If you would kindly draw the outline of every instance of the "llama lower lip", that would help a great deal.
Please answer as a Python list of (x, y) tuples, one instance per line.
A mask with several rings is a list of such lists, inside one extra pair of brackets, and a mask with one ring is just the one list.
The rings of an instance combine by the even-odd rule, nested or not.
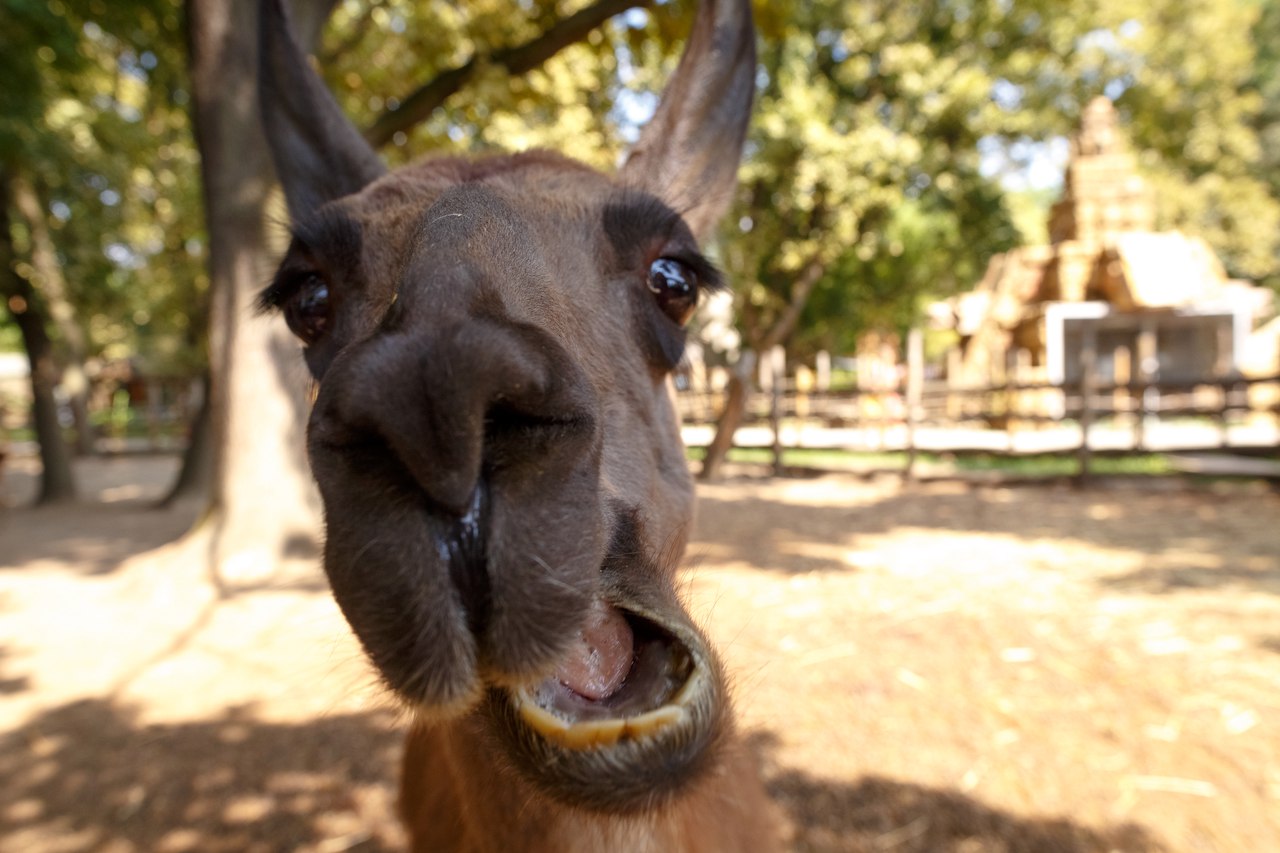
[(532, 729), (551, 741), (572, 749), (584, 749), (610, 746), (625, 739), (640, 739), (681, 724), (687, 717), (686, 709), (676, 705), (666, 705), (634, 717), (612, 718), (571, 723), (544, 708), (526, 696), (517, 696), (518, 709), (524, 722)]

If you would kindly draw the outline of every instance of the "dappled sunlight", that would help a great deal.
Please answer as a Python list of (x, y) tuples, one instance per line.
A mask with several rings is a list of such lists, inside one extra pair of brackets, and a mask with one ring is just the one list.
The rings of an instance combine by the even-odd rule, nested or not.
[(193, 507), (185, 506), (149, 512), (144, 504), (85, 504), (74, 508), (74, 523), (69, 523), (66, 508), (25, 508), (0, 510), (0, 573), (16, 570), (54, 570), (87, 575), (105, 574), (115, 571), (129, 555), (175, 541), (189, 529), (195, 516)]
[[(163, 455), (149, 458), (141, 465), (128, 457), (98, 456), (77, 458), (73, 463), (80, 498), (89, 503), (117, 503), (133, 501), (156, 501), (163, 497), (178, 471), (179, 459), (175, 456)], [(28, 452), (10, 454), (4, 461), (3, 476), (0, 480), (0, 510), (28, 506), (37, 495), (40, 464), (38, 456)]]
[[(1274, 628), (1280, 609), (1274, 585), (1280, 573), (1269, 523), (1280, 506), (1274, 497), (926, 485), (913, 488), (832, 478), (810, 482), (804, 500), (791, 500), (796, 483), (738, 483), (703, 500), (695, 550), (706, 555), (690, 583), (694, 600), (715, 609), (708, 624), (738, 679), (738, 705), (749, 728), (769, 736), (772, 790), (786, 806), (802, 849), (1001, 850), (1018, 838), (1026, 850), (1257, 850), (1257, 839), (1280, 839), (1275, 807), (1280, 795), (1280, 704), (1271, 685), (1280, 674)], [(1201, 584), (1170, 587), (1136, 579), (1191, 573)], [(840, 806), (810, 807), (809, 797)]]
[[(1280, 677), (1280, 557), (1271, 528), (1280, 499), (1269, 495), (994, 487), (829, 477), (812, 480), (738, 481), (703, 489), (699, 521), (682, 584), (692, 612), (724, 653), (738, 710), (800, 851), (885, 850), (1253, 851), (1280, 839), (1280, 701), (1273, 686)], [(177, 851), (274, 850), (282, 837), (299, 850), (393, 850), (401, 842), (393, 804), (401, 715), (375, 679), (327, 591), (317, 584), (240, 591), (220, 589), (200, 559), (209, 542), (201, 531), (148, 552), (86, 568), (75, 561), (157, 518), (151, 510), (82, 508), (19, 512), (21, 535), (77, 529), (79, 545), (7, 537), (2, 548), (28, 557), (6, 571), (0, 658), (0, 816), (16, 849)]]
[[(398, 850), (402, 838), (393, 816), (400, 715), (374, 678), (327, 590), (320, 586), (238, 592), (222, 590), (207, 570), (208, 534), (199, 530), (165, 546), (104, 564), (101, 570), (87, 574), (77, 561), (112, 553), (115, 530), (90, 526), (75, 549), (54, 541), (54, 552), (7, 570), (0, 680), (6, 699), (0, 714), (0, 791), (7, 841), (17, 849), (176, 851), (272, 851), (283, 837), (297, 850)], [(40, 523), (19, 527), (29, 532), (73, 528), (99, 509), (77, 506), (29, 513)], [(162, 513), (139, 508), (110, 516), (130, 531)], [(39, 553), (39, 543), (12, 542), (19, 552)]]
[(100, 493), (100, 501), (107, 504), (127, 501), (133, 501), (145, 499), (149, 496), (149, 490), (139, 485), (128, 485), (103, 489)]
[(297, 724), (269, 723), (248, 708), (232, 708), (200, 721), (164, 725), (143, 723), (136, 706), (103, 700), (87, 700), (54, 707), (4, 735), (0, 756), (0, 786), (12, 849), (176, 851), (268, 851), (277, 849), (267, 838), (290, 838), (290, 849), (315, 851), (344, 849), (397, 850), (402, 840), (392, 818), (394, 792), (388, 784), (399, 751), (393, 716), (385, 712), (335, 715)]

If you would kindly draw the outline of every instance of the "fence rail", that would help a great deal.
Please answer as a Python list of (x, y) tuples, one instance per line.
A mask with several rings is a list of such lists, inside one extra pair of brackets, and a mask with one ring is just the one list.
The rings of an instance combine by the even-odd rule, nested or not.
[[(797, 388), (795, 382), (785, 382), (778, 393), (757, 393), (750, 396), (746, 416), (735, 437), (735, 446), (773, 447), (780, 450), (816, 448), (877, 451), (984, 452), (1005, 454), (1074, 453), (1080, 457), (1082, 475), (1086, 475), (1091, 452), (1171, 452), (1209, 450), (1259, 450), (1280, 448), (1280, 374), (1262, 377), (1232, 376), (1116, 384), (1085, 381), (1066, 383), (1035, 381), (980, 387), (950, 387), (942, 382), (925, 382), (916, 390), (902, 384), (885, 390), (845, 389), (818, 392)], [(681, 391), (677, 399), (689, 444), (709, 444), (713, 424), (723, 404), (723, 392)]]

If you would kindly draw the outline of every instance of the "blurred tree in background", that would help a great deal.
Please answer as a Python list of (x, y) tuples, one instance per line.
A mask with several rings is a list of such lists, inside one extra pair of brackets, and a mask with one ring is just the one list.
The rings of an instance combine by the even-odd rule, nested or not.
[(1268, 131), (1274, 144), (1277, 90), (1275, 50), (1280, 33), (1275, 3), (1219, 2), (1212, 0), (1165, 1), (1121, 3), (1109, 9), (1117, 39), (1108, 52), (1117, 106), (1158, 198), (1158, 226), (1197, 233), (1210, 242), (1223, 260), (1230, 276), (1276, 282), (1280, 274), (1280, 197), (1276, 193), (1276, 148), (1266, 144)]
[[(737, 320), (746, 352), (736, 373), (737, 406), (746, 402), (752, 352), (780, 343), (802, 356), (822, 347), (846, 352), (865, 329), (902, 330), (916, 321), (924, 303), (975, 284), (991, 254), (1023, 242), (1053, 196), (1053, 189), (1012, 190), (998, 167), (1001, 160), (1024, 165), (1073, 128), (1083, 105), (1100, 92), (1112, 96), (1159, 196), (1161, 225), (1205, 235), (1234, 274), (1280, 284), (1280, 2), (1276, 0), (1049, 0), (919, 3), (777, 0), (755, 4), (761, 37), (758, 105), (737, 200), (714, 249), (735, 285)], [(31, 355), (48, 498), (73, 493), (53, 393), (57, 385), (74, 400), (87, 363), (129, 358), (146, 370), (212, 375), (212, 439), (193, 442), (188, 474), (204, 459), (209, 478), (189, 477), (188, 487), (224, 507), (239, 506), (251, 525), (220, 518), (222, 536), (259, 562), (308, 524), (310, 509), (279, 525), (276, 509), (308, 503), (300, 433), (309, 385), (293, 343), (278, 325), (251, 317), (251, 296), (267, 277), (283, 214), (269, 200), (270, 170), (247, 92), (253, 91), (256, 0), (150, 0), (126, 5), (97, 0), (0, 0), (0, 187), (3, 191), (0, 345), (23, 345)], [(653, 108), (692, 18), (693, 0), (340, 0), (295, 0), (300, 27), (338, 101), (394, 166), (426, 151), (473, 153), (545, 145), (610, 170)]]
[(821, 347), (849, 352), (857, 336), (870, 328), (903, 332), (917, 320), (925, 302), (976, 284), (989, 256), (1021, 243), (1007, 192), (983, 164), (984, 149), (1037, 151), (1036, 144), (1071, 131), (1088, 99), (1103, 93), (1115, 98), (1161, 201), (1160, 224), (1201, 234), (1220, 252), (1231, 274), (1261, 279), (1280, 273), (1280, 197), (1266, 184), (1256, 73), (1261, 73), (1258, 8), (1248, 3), (1170, 0), (1124, 3), (967, 0), (951, 3), (829, 2), (760, 5), (762, 85), (738, 205), (724, 236), (725, 258), (737, 287), (739, 327), (748, 353), (732, 376), (727, 406), (703, 465), (702, 476), (714, 476), (746, 406), (754, 360), (750, 353), (784, 343), (801, 356)]
[(197, 308), (204, 283), (198, 210), (199, 186), (194, 174), (196, 158), (186, 110), (185, 61), (178, 25), (179, 3), (156, 0), (132, 4), (41, 2), (37, 0), (2, 0), (5, 40), (0, 60), (0, 188), (6, 210), (0, 236), (5, 261), (0, 280), (9, 318), (19, 327), (32, 365), (35, 422), (45, 465), (41, 500), (65, 499), (75, 494), (52, 391), (60, 383), (69, 400), (81, 451), (90, 450), (93, 430), (87, 413), (88, 362), (124, 358), (186, 372), (202, 363), (203, 322)]
[[(1265, 186), (1271, 203), (1276, 204), (1280, 199), (1280, 0), (1266, 0), (1259, 6), (1257, 23), (1251, 28), (1255, 57), (1245, 93), (1256, 93), (1258, 107), (1250, 125), (1258, 138), (1259, 156), (1253, 165), (1252, 176)], [(1273, 252), (1270, 267), (1260, 278), (1280, 294), (1280, 238), (1274, 230), (1270, 235)]]

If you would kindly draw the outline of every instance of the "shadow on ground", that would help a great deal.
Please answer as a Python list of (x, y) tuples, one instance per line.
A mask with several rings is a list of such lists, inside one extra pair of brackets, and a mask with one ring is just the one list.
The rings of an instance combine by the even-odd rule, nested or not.
[[(739, 560), (766, 570), (794, 573), (840, 569), (840, 564), (822, 556), (788, 553), (779, 542), (830, 541), (832, 529), (842, 531), (840, 545), (855, 546), (859, 536), (887, 533), (901, 528), (1006, 535), (1022, 540), (1069, 539), (1100, 548), (1131, 552), (1161, 563), (1106, 580), (1108, 586), (1145, 592), (1175, 592), (1183, 589), (1232, 586), (1280, 595), (1280, 565), (1267, 519), (1280, 516), (1280, 498), (1267, 494), (1220, 494), (1182, 490), (1034, 488), (1015, 486), (993, 487), (950, 483), (889, 490), (856, 506), (795, 503), (744, 492), (719, 494), (705, 489), (700, 492), (697, 528), (691, 554), (696, 560), (700, 544), (721, 559)], [(1183, 568), (1180, 557), (1210, 554), (1220, 565), (1208, 566), (1189, 561)], [(769, 523), (744, 530), (732, 520), (741, 517), (769, 519)]]
[[(782, 808), (794, 831), (791, 848), (796, 853), (869, 853), (892, 850), (896, 853), (1164, 853), (1169, 849), (1142, 827), (1131, 824), (1095, 829), (1061, 818), (1022, 817), (987, 805), (958, 791), (941, 789), (869, 775), (854, 782), (828, 781), (795, 769), (776, 769), (766, 774), (766, 786), (771, 796)], [(766, 767), (776, 739), (764, 732), (749, 740)]]
[(0, 739), (0, 836), (18, 844), (7, 849), (111, 850), (277, 851), (285, 838), (290, 850), (319, 844), (322, 849), (371, 851), (394, 850), (381, 836), (367, 801), (372, 795), (383, 830), (391, 820), (385, 804), (393, 787), (400, 741), (391, 712), (340, 715), (301, 724), (282, 724), (257, 721), (249, 710), (232, 711), (214, 721), (164, 725), (140, 725), (130, 710), (100, 699), (59, 706)]
[[(116, 849), (264, 853), (286, 849), (395, 851), (389, 804), (400, 742), (391, 712), (342, 715), (300, 724), (264, 723), (242, 708), (210, 722), (141, 726), (130, 711), (107, 701), (90, 700), (58, 707), (0, 739), (0, 836), (25, 849), (93, 850)], [(793, 850), (815, 853), (895, 850), (904, 853), (1159, 853), (1167, 849), (1141, 827), (1129, 825), (1094, 830), (1062, 818), (1022, 818), (962, 794), (873, 776), (851, 783), (828, 781), (790, 768), (767, 775), (767, 787), (794, 826)], [(771, 735), (759, 734), (750, 743), (768, 765), (775, 741)], [(367, 801), (370, 789), (379, 793), (372, 808)]]
[(111, 573), (127, 557), (168, 544), (182, 536), (193, 524), (198, 508), (189, 504), (167, 509), (154, 509), (151, 504), (130, 501), (108, 504), (81, 503), (68, 506), (0, 509), (0, 571), (23, 568), (35, 561), (44, 560), (74, 567), (77, 572), (87, 575)]

